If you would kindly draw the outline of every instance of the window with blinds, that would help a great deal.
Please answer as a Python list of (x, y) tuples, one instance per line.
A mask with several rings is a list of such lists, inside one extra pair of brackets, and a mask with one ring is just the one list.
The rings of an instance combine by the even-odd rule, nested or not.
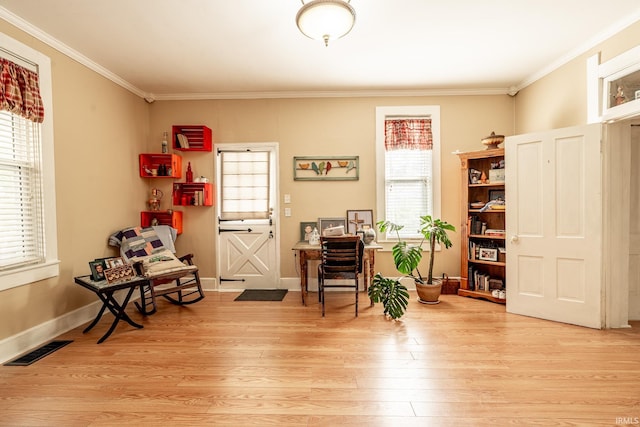
[[(440, 106), (393, 106), (376, 108), (376, 168), (378, 177), (376, 186), (377, 202), (377, 220), (385, 220), (405, 226), (399, 233), (402, 239), (420, 239), (420, 217), (426, 215), (440, 217)], [(386, 236), (379, 236), (380, 241), (396, 239), (395, 232)]]
[(0, 113), (0, 291), (58, 276), (60, 262), (57, 257), (57, 234), (55, 192), (55, 180), (51, 64), (50, 58), (34, 49), (19, 42), (0, 32), (0, 62), (3, 73), (0, 94), (2, 101)]
[(221, 151), (221, 168), (220, 219), (225, 220), (268, 219), (270, 212), (270, 153), (265, 151), (243, 151), (239, 152), (229, 151)]
[(42, 262), (44, 258), (42, 188), (41, 160), (39, 146), (39, 124), (30, 121), (7, 111), (0, 111), (0, 270), (4, 270)]
[(432, 214), (433, 210), (432, 174), (432, 150), (411, 150), (403, 149), (399, 150), (385, 151), (385, 178), (386, 220), (405, 226), (400, 232), (401, 237), (408, 238), (417, 238), (421, 236), (418, 231), (420, 227), (420, 216)]

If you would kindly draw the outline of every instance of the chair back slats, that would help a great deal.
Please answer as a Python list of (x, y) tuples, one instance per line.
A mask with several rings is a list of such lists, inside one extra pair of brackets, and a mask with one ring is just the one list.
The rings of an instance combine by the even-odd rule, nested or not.
[[(323, 237), (320, 240), (321, 246), (321, 262), (318, 267), (319, 298), (322, 305), (322, 315), (324, 318), (325, 312), (325, 288), (353, 288), (355, 292), (355, 314), (358, 315), (358, 275), (362, 270), (362, 261), (364, 253), (364, 245), (359, 236)], [(348, 279), (353, 282), (349, 284), (340, 283), (334, 284), (329, 284), (325, 283), (325, 279)]]

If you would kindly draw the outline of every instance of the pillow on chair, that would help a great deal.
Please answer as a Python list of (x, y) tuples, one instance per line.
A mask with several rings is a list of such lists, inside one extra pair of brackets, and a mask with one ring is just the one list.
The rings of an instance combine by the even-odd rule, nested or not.
[(198, 270), (196, 266), (190, 266), (186, 265), (175, 257), (175, 255), (170, 251), (165, 249), (152, 255), (142, 259), (142, 271), (145, 276), (150, 277), (180, 271)]
[(173, 242), (173, 228), (166, 226), (158, 226), (145, 228), (139, 227), (130, 227), (117, 232), (111, 235), (109, 239), (109, 245), (119, 247), (121, 255), (129, 264), (142, 258), (167, 249), (175, 253)]

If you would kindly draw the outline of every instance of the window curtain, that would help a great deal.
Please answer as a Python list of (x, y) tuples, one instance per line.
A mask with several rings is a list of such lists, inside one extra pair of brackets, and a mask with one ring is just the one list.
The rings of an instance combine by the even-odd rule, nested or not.
[(0, 109), (5, 110), (31, 121), (41, 124), (44, 120), (44, 109), (39, 87), (39, 81), (38, 74), (4, 58), (0, 58)]
[(419, 119), (391, 119), (385, 120), (385, 150), (390, 151), (403, 149), (416, 150), (431, 150), (433, 146), (433, 139), (431, 125), (431, 119), (427, 118), (421, 118)]

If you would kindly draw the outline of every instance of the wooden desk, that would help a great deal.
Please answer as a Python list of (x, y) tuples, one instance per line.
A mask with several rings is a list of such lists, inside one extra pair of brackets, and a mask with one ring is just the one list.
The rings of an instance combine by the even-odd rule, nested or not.
[[(112, 284), (108, 284), (106, 280), (95, 282), (91, 280), (91, 276), (87, 276), (74, 277), (75, 283), (95, 293), (103, 303), (103, 305), (96, 317), (82, 332), (85, 333), (92, 329), (99, 321), (107, 308), (115, 316), (111, 326), (103, 336), (98, 341), (98, 345), (108, 338), (115, 329), (120, 320), (124, 320), (132, 326), (136, 328), (143, 328), (143, 326), (133, 321), (125, 312), (126, 307), (135, 289), (145, 284), (148, 284), (148, 279), (138, 276), (131, 280)], [(123, 289), (129, 289), (122, 303), (120, 303), (113, 295), (116, 291)]]
[[(303, 305), (306, 305), (308, 289), (308, 265), (307, 261), (312, 260), (321, 260), (321, 250), (319, 245), (311, 245), (305, 241), (299, 241), (291, 250), (298, 251), (299, 257), (300, 276), (302, 300)], [(379, 245), (365, 245), (364, 250), (363, 268), (364, 278), (364, 289), (366, 292), (374, 274), (375, 262), (375, 255), (377, 250), (383, 247)]]

